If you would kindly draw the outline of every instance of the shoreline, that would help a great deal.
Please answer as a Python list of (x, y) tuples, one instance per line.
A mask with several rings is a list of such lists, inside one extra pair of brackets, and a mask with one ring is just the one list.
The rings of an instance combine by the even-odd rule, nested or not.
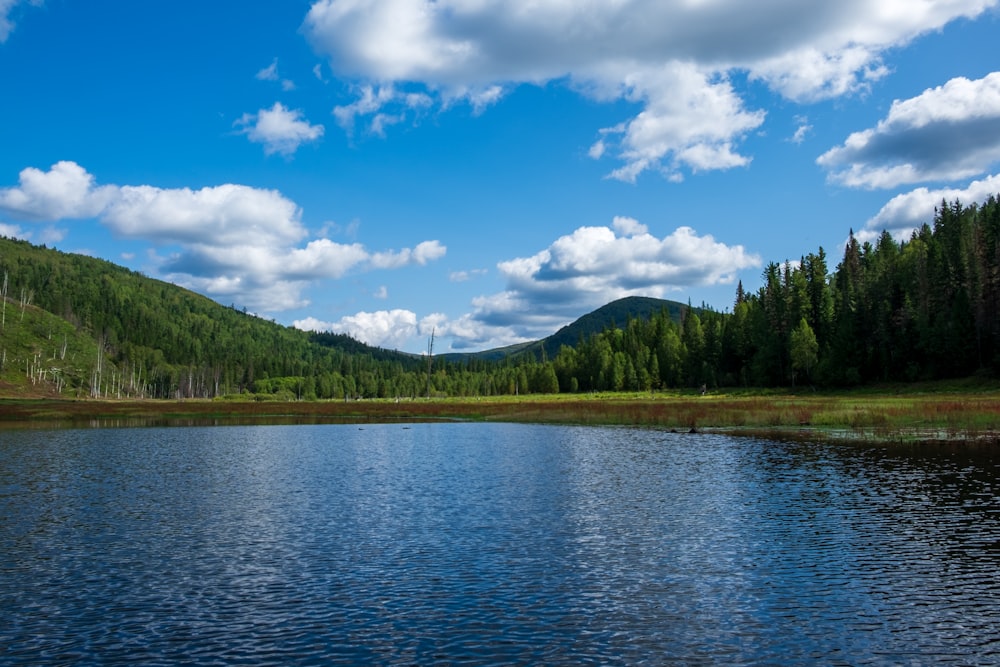
[(1000, 392), (981, 391), (898, 394), (859, 393), (827, 394), (755, 393), (724, 395), (533, 395), (520, 397), (381, 399), (322, 401), (145, 400), (34, 398), (0, 398), (0, 430), (27, 428), (73, 428), (256, 424), (474, 422), (515, 422), (548, 424), (626, 426), (659, 429), (681, 433), (721, 433), (737, 436), (787, 440), (887, 444), (935, 443), (945, 445), (997, 446), (1000, 442)]

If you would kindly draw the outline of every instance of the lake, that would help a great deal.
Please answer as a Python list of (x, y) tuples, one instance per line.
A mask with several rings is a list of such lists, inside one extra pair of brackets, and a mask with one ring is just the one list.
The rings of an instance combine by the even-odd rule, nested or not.
[(430, 424), (253, 426), (0, 431), (0, 664), (79, 664), (615, 664), (1000, 664), (1000, 458), (990, 452), (803, 444), (635, 429), (502, 424)]

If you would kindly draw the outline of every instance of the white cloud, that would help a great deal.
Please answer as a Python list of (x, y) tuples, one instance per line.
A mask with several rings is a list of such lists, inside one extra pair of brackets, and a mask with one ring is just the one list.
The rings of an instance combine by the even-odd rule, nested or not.
[(233, 124), (242, 127), (240, 132), (246, 134), (251, 141), (263, 144), (267, 154), (279, 153), (286, 156), (292, 155), (301, 144), (317, 140), (324, 135), (324, 126), (314, 125), (303, 119), (301, 110), (289, 110), (277, 101), (270, 109), (260, 109), (257, 114), (245, 114)]
[(368, 90), (373, 86), (388, 90), (401, 85), (419, 89), (445, 107), (465, 99), (477, 113), (500, 100), (504, 92), (524, 83), (566, 82), (580, 92), (602, 100), (626, 99), (642, 105), (639, 115), (622, 123), (615, 146), (603, 138), (591, 146), (591, 157), (612, 155), (622, 163), (611, 176), (631, 181), (647, 170), (659, 170), (670, 180), (681, 180), (683, 171), (726, 169), (750, 163), (738, 146), (747, 133), (763, 124), (763, 112), (749, 109), (729, 78), (743, 73), (793, 101), (806, 102), (860, 92), (889, 72), (881, 60), (884, 53), (961, 17), (974, 17), (997, 4), (997, 0), (845, 0), (841, 2), (783, 0), (755, 3), (726, 0), (669, 3), (652, 0), (593, 2), (490, 0), (316, 0), (302, 27), (317, 51), (328, 56), (332, 71), (359, 84), (360, 99), (335, 111), (344, 126), (353, 127), (354, 117), (382, 112), (394, 117), (403, 99), (393, 96), (372, 107)]
[(0, 43), (4, 43), (15, 26), (9, 16), (14, 6), (18, 4), (18, 0), (0, 0)]
[(255, 313), (276, 312), (308, 306), (310, 302), (302, 297), (302, 292), (309, 284), (305, 281), (293, 281), (281, 280), (271, 281), (261, 280), (253, 276), (253, 266), (244, 266), (241, 272), (216, 275), (193, 275), (185, 273), (164, 274), (164, 278), (184, 287), (203, 294), (226, 304), (235, 303), (248, 308)]
[(591, 145), (591, 146), (588, 150), (588, 156), (595, 160), (601, 158), (606, 153), (607, 147), (603, 139), (599, 139)]
[[(528, 342), (538, 339), (520, 334), (511, 326), (489, 324), (479, 319), (473, 314), (466, 314), (452, 321), (439, 313), (421, 320), (421, 333), (426, 335), (432, 326), (437, 336), (451, 338), (451, 349), (458, 351), (471, 350), (475, 351), (498, 348), (520, 343)], [(556, 329), (543, 325), (537, 330), (551, 333)], [(549, 334), (542, 334), (538, 337), (543, 337)]]
[[(610, 227), (582, 227), (555, 240), (549, 247), (529, 257), (516, 258), (497, 264), (506, 282), (505, 291), (472, 299), (472, 311), (452, 319), (438, 312), (419, 318), (409, 311), (396, 310), (358, 313), (335, 322), (324, 322), (311, 318), (295, 322), (296, 327), (347, 333), (370, 344), (402, 348), (416, 336), (427, 336), (433, 328), (437, 337), (450, 340), (452, 350), (477, 350), (494, 348), (543, 338), (588, 312), (618, 298), (631, 295), (662, 297), (689, 286), (733, 283), (739, 270), (761, 266), (761, 259), (740, 246), (728, 246), (714, 240), (710, 235), (699, 236), (692, 228), (682, 227), (662, 239), (651, 235), (646, 226), (631, 217), (615, 217)], [(451, 280), (460, 281), (485, 270), (452, 273)]]
[(477, 277), (488, 273), (487, 269), (475, 269), (471, 270), (464, 270), (451, 272), (448, 279), (452, 282), (465, 282)]
[(888, 188), (921, 182), (958, 180), (982, 174), (1000, 160), (1000, 72), (994, 72), (981, 79), (971, 80), (961, 77), (952, 79), (942, 86), (927, 90), (915, 97), (893, 103), (887, 116), (873, 128), (851, 134), (842, 145), (831, 149), (817, 159), (818, 164), (830, 170), (830, 180), (851, 187)]
[(868, 46), (848, 45), (833, 52), (825, 52), (809, 46), (779, 54), (756, 64), (752, 70), (752, 78), (765, 81), (770, 87), (789, 99), (801, 102), (811, 102), (839, 96), (866, 89), (870, 83), (887, 75), (889, 71), (881, 63), (877, 54), (879, 49)]
[[(335, 107), (332, 112), (340, 126), (349, 134), (353, 133), (357, 117), (371, 116), (367, 130), (372, 134), (385, 137), (386, 127), (406, 121), (407, 112), (419, 112), (433, 106), (433, 99), (426, 93), (401, 91), (390, 85), (363, 85), (358, 88), (358, 98), (352, 103)], [(397, 108), (397, 113), (387, 113), (380, 110), (388, 107)]]
[(295, 90), (295, 85), (293, 81), (281, 78), (278, 71), (278, 59), (274, 58), (272, 62), (268, 67), (264, 68), (257, 72), (256, 77), (258, 80), (280, 82), (283, 91), (288, 91)]
[(395, 90), (390, 86), (377, 87), (369, 85), (365, 85), (360, 88), (360, 97), (354, 102), (348, 105), (339, 106), (334, 108), (332, 113), (336, 117), (339, 124), (348, 132), (353, 131), (356, 116), (374, 114), (386, 104), (395, 98)]
[(377, 289), (372, 295), (376, 299), (384, 300), (388, 298), (388, 288), (384, 285), (380, 285)]
[(373, 254), (370, 258), (372, 265), (377, 268), (388, 269), (398, 268), (411, 264), (425, 265), (444, 256), (446, 252), (446, 247), (436, 240), (422, 242), (412, 249), (404, 249), (400, 251), (391, 250)]
[(19, 226), (5, 223), (0, 223), (0, 236), (25, 240), (31, 238), (31, 233), (23, 229)]
[(633, 183), (641, 172), (654, 168), (669, 176), (679, 174), (682, 167), (695, 172), (748, 165), (750, 159), (736, 152), (733, 142), (764, 123), (763, 111), (748, 112), (727, 80), (712, 81), (710, 75), (689, 64), (678, 63), (651, 73), (634, 74), (630, 81), (632, 89), (628, 97), (644, 103), (645, 109), (623, 126), (603, 129), (601, 155), (606, 151), (608, 142), (620, 133), (621, 139), (616, 151), (625, 164), (612, 172), (610, 177)]
[(202, 189), (163, 189), (149, 185), (117, 187), (113, 198), (100, 213), (101, 220), (120, 235), (136, 238), (145, 238), (167, 243), (203, 243), (210, 238), (213, 245), (237, 245), (249, 238), (266, 245), (285, 245), (301, 240), (307, 233), (300, 221), (301, 211), (295, 204), (276, 191), (257, 189), (241, 185), (226, 184)]
[[(374, 252), (357, 243), (341, 244), (322, 237), (299, 245), (309, 234), (301, 220), (301, 208), (278, 192), (229, 183), (195, 190), (184, 188), (166, 189), (148, 185), (128, 186), (97, 186), (94, 177), (74, 162), (59, 162), (45, 172), (32, 168), (22, 170), (18, 187), (0, 189), (0, 210), (25, 220), (47, 222), (78, 218), (95, 218), (122, 237), (146, 240), (172, 249), (167, 256), (150, 255), (162, 276), (225, 301), (234, 300), (260, 311), (278, 311), (307, 305), (301, 291), (315, 280), (341, 278), (349, 272), (396, 269), (411, 265), (423, 266), (444, 256), (447, 250), (438, 240), (424, 241), (411, 248)], [(51, 240), (63, 232), (50, 227), (42, 233)]]
[(813, 126), (808, 123), (808, 119), (804, 117), (796, 117), (795, 121), (798, 125), (793, 135), (789, 141), (795, 144), (801, 144), (809, 133), (813, 130)]
[(504, 93), (503, 87), (498, 85), (492, 85), (480, 90), (469, 90), (462, 96), (468, 98), (473, 107), (474, 113), (479, 114), (483, 113), (485, 109), (499, 102)]
[(385, 137), (385, 128), (402, 122), (406, 118), (402, 114), (394, 115), (379, 113), (374, 116), (371, 122), (370, 129), (371, 133), (377, 136)]
[(19, 175), (19, 186), (0, 189), (0, 209), (7, 211), (13, 216), (30, 220), (49, 220), (92, 217), (104, 209), (116, 194), (114, 187), (95, 187), (94, 178), (75, 162), (61, 161), (52, 166), (47, 173), (33, 167), (24, 168)]
[(648, 233), (648, 228), (633, 218), (624, 216), (614, 216), (612, 223), (612, 228), (622, 236), (626, 236), (643, 235)]
[(761, 266), (761, 259), (740, 246), (726, 246), (709, 235), (699, 236), (691, 227), (681, 227), (663, 238), (652, 236), (645, 225), (631, 218), (616, 216), (611, 226), (580, 227), (570, 234), (558, 238), (547, 248), (533, 255), (500, 262), (498, 268), (506, 283), (505, 291), (474, 299), (472, 313), (442, 324), (443, 331), (455, 339), (455, 347), (484, 348), (543, 338), (587, 312), (616, 299), (632, 295), (660, 297), (689, 286), (733, 283), (739, 270)]
[(41, 231), (38, 237), (39, 241), (44, 244), (52, 244), (60, 242), (64, 239), (67, 233), (65, 229), (54, 227), (56, 226), (46, 226)]
[(258, 80), (273, 81), (277, 81), (279, 78), (277, 66), (278, 59), (274, 58), (272, 62), (268, 67), (264, 68), (257, 72), (256, 77)]
[(951, 203), (958, 200), (967, 205), (981, 202), (1000, 193), (1000, 175), (992, 175), (981, 180), (974, 181), (964, 188), (953, 188), (931, 189), (922, 187), (894, 197), (882, 207), (878, 213), (866, 223), (865, 228), (856, 235), (860, 241), (875, 240), (883, 230), (889, 231), (897, 240), (906, 240), (914, 230), (924, 224), (932, 224), (936, 208), (944, 201)]
[(39, 0), (9, 0), (0, 0), (0, 44), (5, 42), (13, 30), (15, 26), (14, 22), (11, 16), (14, 10), (18, 5), (29, 4), (33, 6), (40, 6), (43, 2)]
[(389, 311), (361, 312), (354, 315), (346, 316), (335, 322), (325, 322), (311, 317), (293, 322), (296, 328), (308, 331), (327, 331), (335, 333), (347, 334), (356, 339), (369, 345), (390, 349), (399, 349), (418, 334), (417, 317), (412, 311), (401, 309), (394, 309)]

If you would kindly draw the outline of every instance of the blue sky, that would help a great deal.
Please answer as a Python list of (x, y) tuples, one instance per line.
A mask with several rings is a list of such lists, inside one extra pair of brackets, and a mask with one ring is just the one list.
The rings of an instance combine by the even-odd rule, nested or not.
[(437, 351), (473, 351), (540, 338), (611, 300), (634, 293), (730, 309), (738, 281), (756, 291), (765, 263), (792, 261), (823, 246), (834, 269), (849, 230), (870, 239), (886, 228), (902, 240), (944, 199), (973, 203), (1000, 192), (1000, 0), (847, 0), (840, 2), (707, 0), (591, 2), (488, 0), (294, 0), (279, 3), (148, 1), (0, 0), (0, 233), (113, 261), (288, 325), (345, 332), (374, 345), (421, 352), (433, 328)]

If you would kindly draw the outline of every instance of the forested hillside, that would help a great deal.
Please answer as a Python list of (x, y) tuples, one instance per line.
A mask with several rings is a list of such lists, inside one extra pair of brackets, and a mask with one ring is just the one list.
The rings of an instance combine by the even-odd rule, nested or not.
[[(822, 247), (794, 263), (768, 264), (756, 293), (737, 288), (731, 313), (704, 307), (676, 312), (676, 304), (641, 299), (618, 302), (585, 317), (567, 330), (499, 359), (488, 355), (432, 359), (373, 348), (342, 335), (301, 332), (100, 260), (0, 238), (3, 316), (0, 331), (0, 388), (44, 387), (50, 393), (100, 397), (246, 397), (296, 399), (571, 392), (601, 390), (653, 390), (662, 388), (814, 384), (846, 387), (875, 381), (910, 381), (999, 373), (1000, 363), (1000, 201), (992, 197), (981, 205), (941, 204), (933, 220), (900, 243), (885, 233), (873, 243), (859, 243), (851, 233), (841, 261), (831, 273)], [(625, 313), (624, 320), (608, 327), (608, 313)]]
[[(99, 259), (54, 251), (9, 239), (0, 239), (0, 267), (11, 309), (25, 301), (58, 316), (92, 337), (101, 353), (89, 361), (93, 369), (85, 393), (92, 396), (208, 397), (249, 391), (298, 397), (315, 396), (321, 388), (327, 396), (359, 393), (358, 383), (375, 384), (381, 376), (401, 373), (404, 361), (414, 368), (421, 367), (419, 360), (363, 346), (347, 336), (328, 335), (316, 336), (270, 322), (167, 283), (157, 281)], [(17, 323), (8, 321), (0, 340), (6, 341), (16, 334)], [(135, 382), (120, 387), (121, 376), (140, 378)]]
[[(436, 358), (430, 363), (418, 356), (367, 346), (345, 335), (304, 332), (268, 321), (168, 283), (159, 281), (99, 259), (57, 251), (16, 240), (0, 238), (0, 280), (4, 280), (3, 302), (10, 313), (45, 311), (57, 317), (47, 318), (44, 332), (33, 324), (36, 318), (8, 318), (0, 331), (0, 391), (21, 395), (67, 395), (85, 397), (189, 398), (246, 397), (286, 399), (400, 398), (433, 395), (483, 395), (529, 391), (529, 381), (537, 390), (557, 391), (551, 365), (487, 362), (470, 356), (458, 363)], [(52, 320), (61, 321), (90, 352), (75, 355), (72, 374), (51, 342)]]
[(574, 349), (564, 347), (554, 361), (562, 390), (633, 389), (685, 386), (774, 386), (806, 382), (847, 387), (875, 381), (914, 381), (999, 373), (1000, 365), (1000, 202), (993, 196), (980, 206), (942, 202), (931, 224), (925, 224), (903, 243), (884, 233), (873, 243), (859, 243), (851, 232), (842, 259), (832, 274), (828, 273), (828, 258), (822, 248), (801, 258), (798, 263), (768, 264), (757, 293), (746, 293), (739, 285), (732, 313), (688, 312), (679, 326), (666, 316), (629, 321), (624, 328), (606, 331)]

